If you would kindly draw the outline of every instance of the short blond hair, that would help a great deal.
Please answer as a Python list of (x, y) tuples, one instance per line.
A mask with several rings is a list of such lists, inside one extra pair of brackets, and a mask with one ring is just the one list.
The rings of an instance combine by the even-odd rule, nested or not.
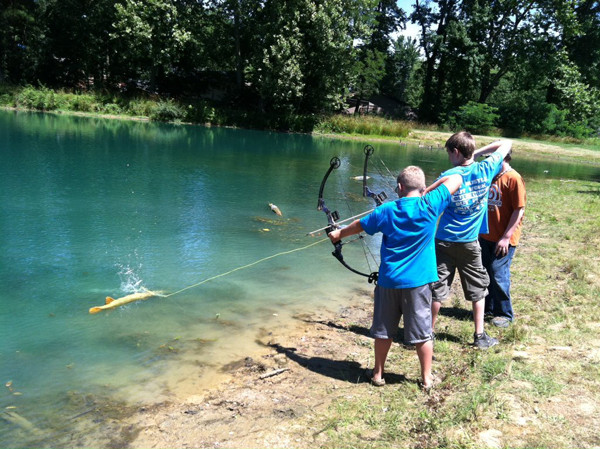
[(400, 172), (397, 178), (397, 183), (401, 184), (407, 191), (418, 190), (423, 190), (426, 186), (425, 175), (423, 171), (420, 167), (416, 166), (407, 166)]

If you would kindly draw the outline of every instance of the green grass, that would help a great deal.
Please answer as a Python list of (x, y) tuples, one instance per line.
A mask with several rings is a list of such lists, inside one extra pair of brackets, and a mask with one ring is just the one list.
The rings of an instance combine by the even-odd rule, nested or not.
[(391, 137), (407, 137), (413, 126), (410, 123), (398, 120), (392, 120), (380, 117), (369, 115), (365, 116), (345, 115), (333, 115), (322, 118), (315, 128), (315, 132), (328, 134), (327, 133), (368, 136)]
[[(487, 325), (488, 332), (500, 339), (500, 345), (487, 351), (476, 351), (467, 345), (472, 337), (472, 321), (448, 316), (439, 316), (443, 338), (436, 340), (434, 370), (443, 380), (429, 396), (421, 393), (411, 379), (417, 379), (419, 370), (414, 351), (393, 345), (386, 372), (405, 375), (408, 380), (379, 389), (357, 386), (352, 392), (353, 399), (337, 400), (330, 409), (326, 421), (325, 441), (321, 440), (320, 447), (462, 447), (485, 447), (485, 431), (496, 432), (501, 447), (597, 447), (600, 443), (599, 419), (600, 389), (600, 314), (598, 303), (600, 296), (600, 266), (597, 252), (600, 247), (600, 184), (592, 182), (565, 180), (527, 180), (528, 200), (522, 240), (513, 264), (513, 291), (516, 322), (505, 330)], [(595, 411), (584, 413), (580, 407), (583, 398), (596, 407)], [(468, 305), (459, 297), (452, 304), (468, 310)]]

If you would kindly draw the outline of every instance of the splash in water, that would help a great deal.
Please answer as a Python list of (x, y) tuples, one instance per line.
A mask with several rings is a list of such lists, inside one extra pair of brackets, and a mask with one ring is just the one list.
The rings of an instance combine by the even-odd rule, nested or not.
[(121, 282), (120, 288), (123, 292), (130, 293), (136, 293), (147, 290), (143, 285), (143, 281), (138, 273), (141, 271), (141, 264), (137, 269), (137, 270), (128, 266), (122, 266), (117, 265), (119, 268), (118, 276), (119, 275)]

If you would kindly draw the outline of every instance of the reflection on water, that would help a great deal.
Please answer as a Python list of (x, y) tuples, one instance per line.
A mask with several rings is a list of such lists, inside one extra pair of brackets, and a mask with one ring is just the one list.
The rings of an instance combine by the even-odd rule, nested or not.
[[(328, 206), (345, 218), (373, 207), (362, 195), (362, 183), (351, 178), (362, 175), (364, 142), (350, 142), (296, 135), (0, 111), (0, 281), (4, 287), (0, 299), (0, 379), (4, 390), (0, 398), (0, 446), (82, 445), (92, 423), (126, 414), (133, 404), (157, 402), (201, 390), (217, 377), (218, 367), (257, 352), (256, 333), (287, 324), (294, 313), (339, 306), (358, 288), (371, 289), (364, 279), (351, 274), (332, 258), (328, 242), (290, 253), (315, 241), (305, 234), (326, 224), (324, 215), (316, 210), (318, 188), (332, 156), (339, 156), (343, 164), (331, 175), (324, 192)], [(370, 163), (369, 184), (373, 191), (385, 190), (392, 199), (395, 173), (406, 164), (422, 165), (430, 182), (448, 165), (444, 151), (410, 148), (391, 143), (374, 145), (376, 152)], [(513, 165), (526, 177), (547, 176), (598, 179), (597, 168), (515, 160)], [(145, 288), (177, 295), (155, 297), (91, 316), (88, 308), (103, 304), (106, 296), (119, 297)], [(360, 271), (371, 271), (359, 242), (344, 247), (345, 258)], [(378, 239), (365, 239), (373, 253), (377, 255)], [(267, 204), (276, 203), (284, 216), (275, 216)]]

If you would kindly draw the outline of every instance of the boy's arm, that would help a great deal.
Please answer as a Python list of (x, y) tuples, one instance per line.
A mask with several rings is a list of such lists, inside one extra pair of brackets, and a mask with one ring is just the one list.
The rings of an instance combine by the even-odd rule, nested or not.
[(510, 217), (509, 222), (505, 231), (502, 237), (498, 242), (496, 246), (495, 252), (496, 256), (501, 257), (507, 254), (511, 237), (514, 232), (517, 228), (523, 217), (524, 213), (525, 207), (521, 207), (514, 210)]
[(504, 159), (510, 150), (512, 146), (512, 141), (508, 140), (500, 140), (487, 145), (481, 148), (476, 150), (473, 154), (473, 158), (476, 159), (481, 156), (492, 153), (498, 151), (503, 155), (501, 159)]
[(330, 232), (328, 236), (333, 243), (335, 243), (342, 239), (352, 235), (357, 234), (363, 231), (363, 229), (359, 219), (357, 219), (350, 224), (346, 227), (340, 229), (336, 229)]
[(451, 195), (455, 193), (459, 189), (462, 184), (463, 180), (462, 176), (458, 174), (453, 174), (439, 179), (429, 186), (423, 191), (423, 195), (424, 195), (438, 187), (443, 184), (447, 187)]
[(452, 196), (456, 191), (458, 191), (461, 186), (463, 182), (463, 178), (462, 175), (458, 174), (454, 174), (445, 178), (444, 182), (443, 183), (449, 191)]

